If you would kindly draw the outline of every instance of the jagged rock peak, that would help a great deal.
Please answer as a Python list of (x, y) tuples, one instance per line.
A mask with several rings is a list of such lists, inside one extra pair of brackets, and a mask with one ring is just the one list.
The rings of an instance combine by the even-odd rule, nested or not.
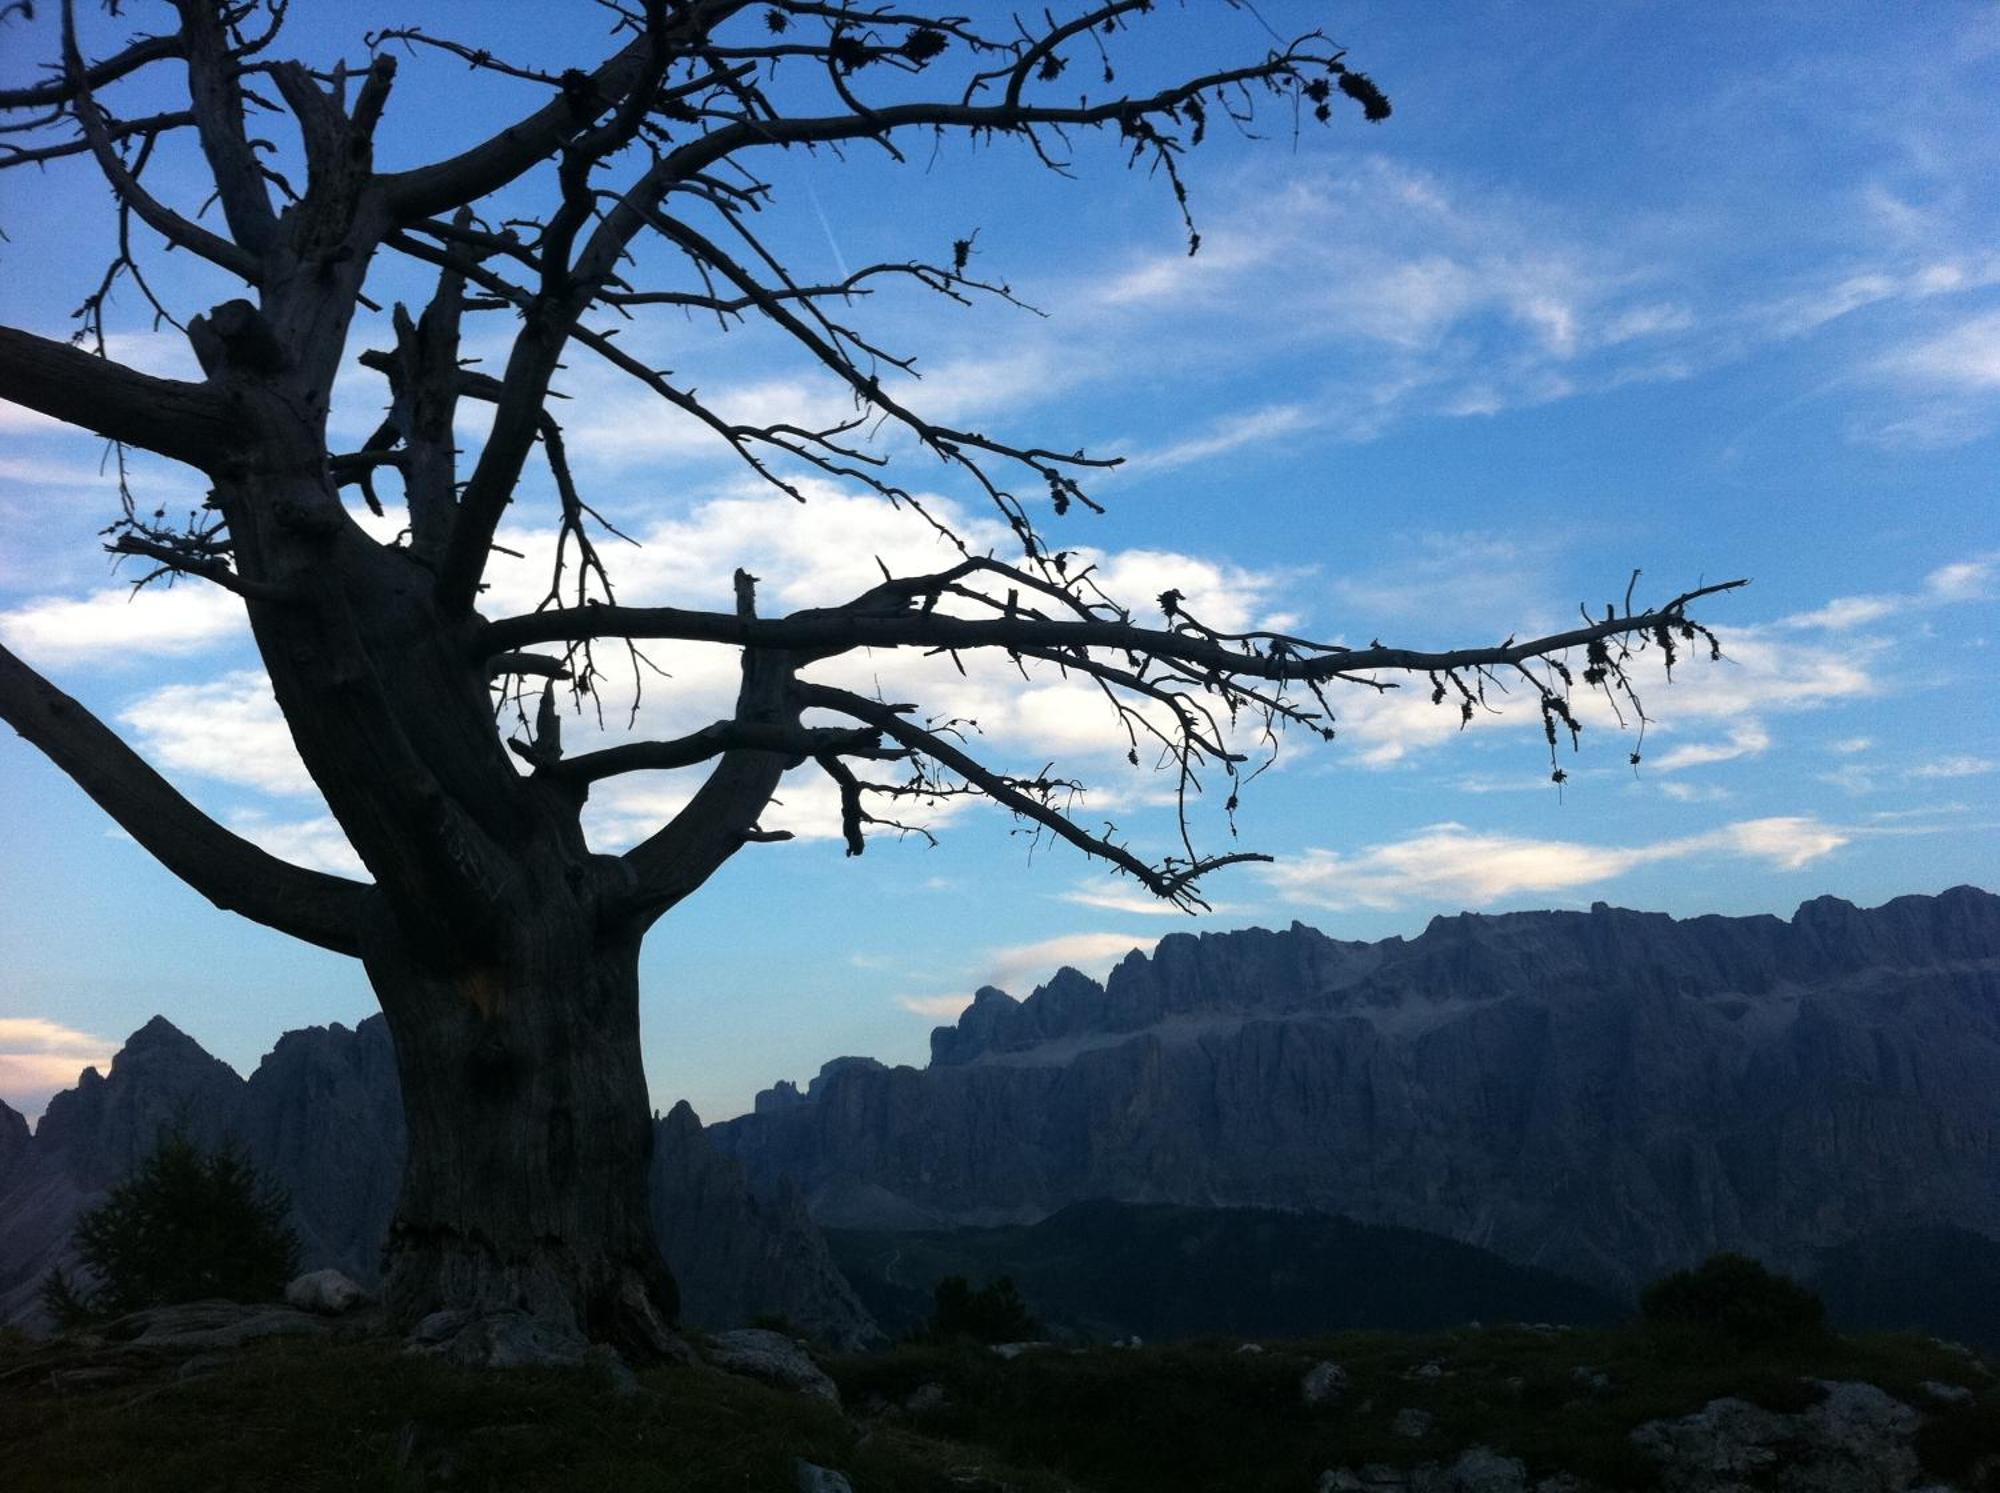
[(664, 1133), (678, 1140), (684, 1140), (701, 1135), (703, 1128), (701, 1121), (689, 1102), (684, 1098), (676, 1101), (660, 1123)]
[(807, 1100), (822, 1096), (829, 1087), (847, 1073), (856, 1071), (873, 1072), (884, 1071), (885, 1065), (873, 1057), (848, 1055), (834, 1058), (824, 1063), (818, 1074), (811, 1082), (806, 1092)]
[(1169, 935), (1150, 954), (1134, 949), (1102, 985), (1066, 967), (1022, 1002), (984, 986), (954, 1024), (931, 1032), (932, 1066), (957, 1066), (1072, 1038), (1137, 1032), (1174, 1018), (1353, 1010), (1420, 1001), (1485, 1001), (1552, 982), (1583, 988), (1625, 983), (1636, 969), (1643, 980), (1754, 994), (1785, 982), (1813, 982), (1867, 965), (1915, 966), (1984, 956), (2000, 936), (2000, 897), (1966, 885), (1932, 896), (1903, 896), (1870, 910), (1828, 895), (1803, 903), (1789, 922), (1772, 916), (1683, 918), (1595, 903), (1588, 911), (1470, 912), (1432, 917), (1421, 936), (1364, 943), (1337, 941), (1295, 920), (1288, 929)]
[(187, 1054), (218, 1062), (194, 1039), (169, 1022), (164, 1016), (157, 1014), (128, 1037), (113, 1061), (114, 1073), (119, 1063), (132, 1056), (159, 1054)]

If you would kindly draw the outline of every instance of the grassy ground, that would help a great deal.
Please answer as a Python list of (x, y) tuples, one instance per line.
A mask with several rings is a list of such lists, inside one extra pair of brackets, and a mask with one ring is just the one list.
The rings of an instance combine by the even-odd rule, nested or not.
[[(1651, 1471), (1625, 1441), (1631, 1427), (1733, 1393), (1788, 1412), (1811, 1402), (1810, 1378), (1865, 1378), (1916, 1407), (1930, 1407), (1922, 1380), (1965, 1385), (1974, 1405), (1931, 1415), (1919, 1446), (1930, 1475), (1962, 1485), (1979, 1457), (2000, 1452), (2000, 1386), (1974, 1361), (1922, 1339), (1874, 1336), (1743, 1355), (1710, 1342), (1624, 1329), (1551, 1335), (1502, 1328), (1427, 1336), (1355, 1335), (1240, 1354), (1235, 1340), (1140, 1349), (1044, 1350), (1006, 1362), (975, 1346), (914, 1347), (833, 1362), (852, 1419), (814, 1402), (702, 1369), (664, 1368), (642, 1375), (642, 1393), (620, 1399), (592, 1372), (468, 1373), (402, 1355), (386, 1344), (279, 1340), (226, 1356), (207, 1372), (183, 1379), (175, 1361), (79, 1356), (72, 1350), (0, 1342), (0, 1486), (30, 1490), (468, 1489), (791, 1490), (796, 1457), (846, 1471), (859, 1492), (1114, 1493), (1217, 1489), (1308, 1491), (1327, 1467), (1375, 1461), (1410, 1464), (1483, 1443), (1524, 1459), (1534, 1474), (1570, 1469), (1611, 1488), (1646, 1488)], [(1350, 1380), (1340, 1404), (1307, 1408), (1298, 1393), (1303, 1371), (1321, 1358), (1340, 1363)], [(1392, 1434), (1391, 1423), (1403, 1408), (1428, 1410), (1436, 1428), (1419, 1442)], [(926, 1384), (940, 1387), (944, 1402), (932, 1409), (902, 1408)]]

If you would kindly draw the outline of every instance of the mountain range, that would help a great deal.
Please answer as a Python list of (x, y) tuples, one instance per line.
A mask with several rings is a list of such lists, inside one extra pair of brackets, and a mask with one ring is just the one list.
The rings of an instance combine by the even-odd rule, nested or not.
[(1828, 896), (1804, 903), (1793, 916), (1675, 918), (1596, 905), (1588, 911), (1439, 917), (1417, 938), (1342, 943), (1307, 927), (1174, 936), (1121, 962), (1102, 984), (1067, 968), (1024, 1000), (984, 988), (954, 1025), (937, 1029), (924, 1070), (846, 1057), (827, 1064), (805, 1090), (780, 1082), (710, 1134), (756, 1184), (790, 1176), (822, 1225), (867, 1230), (1026, 1225), (1086, 1200), (1299, 1210), (1424, 1231), (1571, 1277), (1625, 1300), (1658, 1274), (1731, 1249), (1807, 1274), (1825, 1251), (1899, 1228), (1944, 1226), (2000, 1239), (2000, 897), (1963, 887), (1865, 910)]
[[(1252, 1330), (1173, 1306), (1093, 1298), (1142, 1276), (1185, 1296), (1229, 1280), (1261, 1332), (1294, 1320), (1409, 1326), (1471, 1277), (1491, 1283), (1489, 1319), (1551, 1301), (1581, 1321), (1666, 1271), (1729, 1248), (1825, 1283), (1856, 1321), (1978, 1336), (1977, 1303), (2000, 1298), (2000, 897), (1965, 887), (1866, 910), (1826, 897), (1789, 918), (1669, 917), (1615, 909), (1436, 918), (1418, 938), (1342, 943), (1306, 927), (1169, 937), (1098, 982), (1067, 968), (1023, 1000), (983, 988), (955, 1024), (936, 1030), (926, 1068), (835, 1058), (805, 1087), (776, 1083), (747, 1115), (705, 1128), (684, 1102), (657, 1119), (653, 1190), (657, 1227), (691, 1324), (722, 1327), (772, 1315), (835, 1344), (857, 1346), (879, 1335), (863, 1297), (897, 1328), (917, 1315), (934, 1274), (1019, 1272), (1075, 1328)], [(305, 1262), (374, 1281), (405, 1145), (393, 1050), (380, 1017), (286, 1034), (246, 1080), (160, 1017), (135, 1032), (109, 1068), (53, 1099), (36, 1130), (0, 1103), (0, 1322), (34, 1322), (38, 1283), (67, 1256), (70, 1227), (174, 1123), (208, 1145), (231, 1138), (290, 1192)], [(1335, 1258), (1345, 1279), (1415, 1271), (1396, 1292), (1321, 1294), (1287, 1315), (1286, 1281), (1324, 1282)], [(1303, 1250), (1321, 1264), (1295, 1273), (1285, 1259)]]
[[(70, 1265), (69, 1236), (78, 1213), (98, 1202), (151, 1149), (163, 1128), (177, 1126), (205, 1148), (232, 1142), (289, 1193), (302, 1268), (336, 1267), (364, 1285), (374, 1285), (400, 1179), (405, 1133), (393, 1050), (384, 1019), (376, 1015), (350, 1030), (338, 1024), (286, 1033), (247, 1080), (159, 1016), (129, 1037), (105, 1076), (87, 1068), (76, 1087), (53, 1097), (32, 1136), (21, 1116), (0, 1103), (0, 1322), (39, 1327), (38, 1289), (52, 1268)], [(761, 1312), (781, 1315), (824, 1341), (854, 1348), (878, 1339), (879, 1331), (830, 1258), (796, 1188), (782, 1182), (753, 1194), (737, 1164), (708, 1147), (699, 1119), (684, 1102), (657, 1120), (651, 1196), (662, 1250), (681, 1288), (683, 1319), (698, 1327), (737, 1327)]]

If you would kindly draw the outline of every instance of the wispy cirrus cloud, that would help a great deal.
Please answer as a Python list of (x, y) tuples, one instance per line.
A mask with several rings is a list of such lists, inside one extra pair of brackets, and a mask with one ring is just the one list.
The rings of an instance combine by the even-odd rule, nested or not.
[(1636, 845), (1617, 846), (1539, 839), (1474, 830), (1458, 823), (1436, 824), (1405, 838), (1349, 853), (1317, 848), (1257, 872), (1280, 898), (1294, 903), (1337, 910), (1355, 907), (1390, 908), (1428, 901), (1480, 906), (1525, 893), (1554, 893), (1605, 883), (1646, 864), (1703, 857), (1749, 859), (1780, 870), (1798, 870), (1847, 844), (1851, 834), (1808, 816), (1783, 816), (1740, 821), (1703, 833)]

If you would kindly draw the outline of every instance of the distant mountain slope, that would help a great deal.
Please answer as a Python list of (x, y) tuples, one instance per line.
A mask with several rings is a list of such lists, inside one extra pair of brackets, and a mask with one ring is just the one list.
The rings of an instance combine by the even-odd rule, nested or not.
[(1261, 1209), (1216, 1209), (1094, 1202), (1074, 1204), (1035, 1225), (922, 1233), (828, 1231), (833, 1256), (872, 1313), (892, 1333), (908, 1332), (929, 1317), (935, 1281), (959, 1274), (979, 1284), (1010, 1275), (1031, 1308), (1047, 1325), (1101, 1341), (1136, 1335), (1150, 1342), (1220, 1333), (1276, 1340), (1354, 1330), (1432, 1331), (1476, 1320), (1601, 1324), (1624, 1316), (1622, 1305), (1563, 1276), (1507, 1263), (1485, 1250), (1405, 1229), (1373, 1227), (1338, 1218)]
[(1805, 903), (1793, 917), (1683, 919), (1614, 909), (1439, 918), (1417, 939), (1343, 944), (1305, 927), (1165, 938), (1153, 955), (1131, 954), (1102, 985), (1067, 969), (1023, 1002), (985, 989), (954, 1026), (936, 1031), (928, 1069), (891, 1068), (860, 1058), (829, 1063), (804, 1093), (784, 1083), (759, 1096), (756, 1113), (711, 1128), (758, 1185), (795, 1176), (823, 1225), (890, 1229), (1031, 1223), (1084, 1199), (1276, 1207), (1420, 1229), (1570, 1275), (1622, 1298), (1661, 1272), (1733, 1248), (1808, 1274), (1822, 1251), (1887, 1228), (1942, 1224), (2000, 1238), (2000, 897), (1967, 887), (1863, 910), (1829, 897)]
[[(98, 1201), (154, 1144), (162, 1128), (178, 1124), (205, 1146), (232, 1139), (289, 1193), (304, 1268), (334, 1267), (372, 1285), (399, 1188), (405, 1136), (395, 1057), (386, 1022), (377, 1015), (351, 1030), (339, 1025), (286, 1032), (247, 1081), (158, 1016), (131, 1036), (105, 1076), (87, 1069), (77, 1087), (54, 1097), (33, 1136), (15, 1113), (0, 1105), (0, 1323), (37, 1323), (39, 1286), (53, 1267), (69, 1262), (68, 1239), (77, 1214)], [(681, 1286), (683, 1318), (693, 1326), (740, 1327), (762, 1312), (779, 1314), (831, 1342), (853, 1347), (874, 1339), (876, 1329), (837, 1271), (794, 1188), (784, 1184), (753, 1198), (738, 1163), (711, 1150), (692, 1111), (683, 1104), (656, 1125), (652, 1204), (662, 1249)]]

